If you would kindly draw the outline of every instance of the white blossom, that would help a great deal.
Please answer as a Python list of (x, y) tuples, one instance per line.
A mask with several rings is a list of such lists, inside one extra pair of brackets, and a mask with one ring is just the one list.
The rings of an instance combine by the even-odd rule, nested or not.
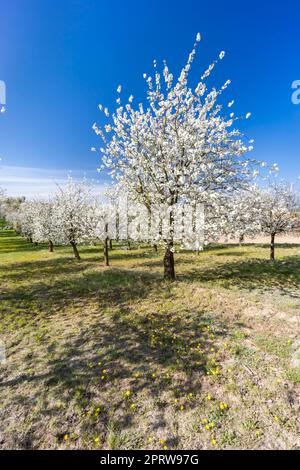
[[(195, 45), (176, 82), (164, 61), (163, 81), (159, 73), (155, 70), (155, 82), (150, 75), (147, 79), (148, 86), (147, 95), (148, 108), (144, 110), (141, 105), (136, 109), (132, 107), (130, 101), (124, 109), (121, 105), (111, 116), (112, 130), (109, 140), (104, 140), (97, 126), (95, 130), (104, 141), (103, 162), (110, 171), (112, 177), (116, 178), (126, 189), (129, 194), (147, 207), (157, 204), (165, 204), (171, 208), (179, 201), (215, 203), (222, 193), (244, 186), (248, 179), (252, 179), (253, 166), (257, 163), (244, 156), (252, 147), (247, 146), (240, 131), (233, 126), (236, 121), (221, 114), (222, 107), (217, 101), (231, 81), (227, 80), (221, 89), (207, 89), (204, 79), (209, 76), (215, 66), (216, 61), (212, 63), (204, 73), (194, 92), (188, 85), (188, 74), (197, 49)], [(165, 242), (169, 252), (173, 242), (171, 235)]]

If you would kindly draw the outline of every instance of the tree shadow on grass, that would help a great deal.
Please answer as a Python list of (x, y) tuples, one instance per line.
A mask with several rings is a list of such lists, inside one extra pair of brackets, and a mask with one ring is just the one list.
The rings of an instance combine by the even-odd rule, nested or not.
[(227, 252), (215, 253), (214, 252), (214, 256), (222, 256), (227, 257), (225, 256), (236, 257), (244, 257), (245, 255), (245, 253), (241, 251), (242, 252), (234, 251), (225, 251)]
[[(278, 249), (287, 249), (296, 248), (300, 248), (300, 243), (276, 243), (275, 241), (275, 252), (277, 248)], [(270, 249), (270, 244), (256, 244), (257, 247), (265, 248), (266, 249)]]
[(11, 254), (19, 252), (36, 252), (47, 249), (47, 245), (45, 244), (39, 244), (35, 245), (34, 243), (30, 243), (21, 238), (16, 236), (16, 237), (1, 238), (0, 249), (0, 256), (6, 254)]
[(261, 290), (267, 290), (278, 289), (283, 292), (288, 289), (295, 290), (299, 290), (300, 284), (300, 256), (294, 255), (278, 261), (270, 262), (269, 260), (251, 259), (229, 263), (219, 264), (211, 268), (198, 266), (191, 270), (181, 273), (179, 277), (180, 280), (198, 281), (202, 284), (214, 282), (226, 288), (239, 287), (243, 289), (252, 290), (256, 289)]
[[(17, 310), (17, 315), (21, 315), (20, 308), (24, 313), (30, 313), (33, 302), (37, 311), (44, 317), (64, 310), (70, 305), (86, 306), (90, 302), (98, 304), (104, 308), (116, 306), (128, 301), (132, 301), (143, 298), (149, 294), (162, 280), (156, 276), (146, 272), (122, 269), (106, 268), (101, 267), (101, 270), (89, 270), (93, 265), (76, 263), (76, 261), (70, 266), (60, 259), (55, 260), (39, 262), (39, 267), (36, 267), (36, 275), (40, 281), (31, 284), (17, 285), (9, 288), (4, 287), (1, 292), (1, 298), (8, 307), (3, 307), (3, 317), (6, 312)], [(51, 269), (58, 269), (60, 274), (56, 277), (53, 272), (51, 277)], [(32, 272), (29, 277), (32, 278)], [(74, 263), (76, 266), (74, 271)]]
[(103, 260), (99, 257), (93, 257), (85, 258), (79, 261), (70, 256), (61, 257), (61, 256), (58, 258), (48, 259), (25, 262), (14, 263), (1, 267), (2, 276), (0, 275), (4, 280), (17, 281), (30, 279), (32, 280), (45, 278), (49, 278), (51, 284), (51, 276), (62, 276), (76, 274), (92, 267), (100, 266), (103, 264)]
[[(187, 395), (191, 393), (195, 396), (200, 392), (203, 375), (206, 371), (207, 355), (213, 343), (206, 328), (212, 319), (201, 311), (191, 312), (183, 305), (179, 312), (159, 311), (154, 307), (137, 315), (133, 307), (155, 293), (155, 300), (168, 298), (170, 287), (158, 275), (143, 271), (110, 268), (95, 270), (93, 258), (78, 262), (62, 258), (19, 264), (20, 271), (33, 273), (38, 281), (25, 286), (18, 285), (2, 291), (3, 308), (2, 319), (7, 314), (7, 323), (14, 328), (12, 313), (15, 309), (16, 329), (20, 317), (33, 316), (30, 329), (23, 330), (33, 344), (33, 357), (22, 359), (22, 367), (16, 361), (16, 366), (21, 372), (11, 377), (3, 371), (0, 387), (6, 394), (11, 394), (13, 407), (19, 407), (29, 413), (33, 403), (44, 401), (45, 405), (33, 418), (30, 430), (21, 436), (16, 432), (14, 446), (18, 448), (37, 448), (39, 442), (36, 433), (42, 422), (50, 417), (58, 423), (54, 426), (55, 444), (63, 442), (63, 436), (78, 425), (85, 437), (93, 441), (93, 435), (100, 435), (102, 443), (106, 442), (109, 424), (113, 423), (116, 434), (128, 430), (147, 402), (146, 395), (155, 406), (155, 416), (149, 425), (152, 430), (164, 426), (167, 421), (166, 413), (178, 412), (179, 404), (174, 405), (175, 399), (184, 400), (184, 408), (193, 408), (193, 400), (186, 401)], [(62, 343), (53, 336), (50, 322), (59, 323), (70, 331)], [(40, 321), (47, 318), (47, 330), (37, 345), (33, 338), (40, 333)], [(214, 332), (217, 337), (226, 335), (226, 328), (218, 324)], [(101, 410), (99, 419), (95, 419), (93, 410), (98, 404)], [(52, 404), (63, 400), (63, 411)], [(35, 370), (34, 356), (42, 366)], [(69, 306), (78, 308), (74, 313), (70, 313)], [(130, 389), (131, 395), (126, 398), (125, 391)], [(77, 315), (73, 325), (71, 315)], [(145, 401), (139, 405), (140, 395)], [(132, 410), (131, 405), (136, 406), (136, 411)], [(141, 444), (131, 443), (133, 447)], [(74, 325), (79, 329), (74, 332)]]
[(151, 249), (147, 250), (145, 249), (141, 250), (137, 249), (131, 249), (133, 250), (128, 250), (120, 252), (120, 251), (116, 253), (116, 252), (112, 251), (110, 252), (110, 256), (112, 260), (123, 260), (121, 261), (132, 260), (141, 258), (148, 259), (153, 259), (157, 254), (156, 252), (152, 252)]
[[(49, 401), (57, 400), (64, 401), (67, 408), (79, 410), (79, 415), (63, 414), (63, 427), (56, 430), (57, 440), (62, 439), (63, 433), (69, 433), (75, 425), (80, 425), (82, 432), (89, 436), (100, 435), (102, 444), (106, 442), (109, 423), (113, 423), (117, 433), (129, 430), (145, 406), (155, 403), (149, 432), (165, 425), (168, 420), (166, 413), (178, 413), (180, 403), (187, 409), (194, 407), (194, 400), (201, 391), (202, 380), (207, 368), (207, 357), (215, 341), (207, 327), (212, 322), (211, 317), (200, 311), (192, 312), (184, 307), (181, 312), (160, 312), (154, 308), (149, 312), (139, 315), (132, 313), (130, 304), (122, 306), (109, 316), (98, 313), (91, 323), (82, 328), (79, 334), (70, 335), (65, 343), (46, 360), (43, 373), (32, 375), (25, 373), (15, 379), (2, 381), (0, 388), (15, 389), (13, 401), (26, 407), (42, 396)], [(216, 338), (226, 336), (227, 332), (225, 327), (215, 316), (213, 330)], [(45, 416), (60, 416), (63, 412), (52, 406), (47, 406), (40, 412)], [(16, 395), (17, 391), (28, 385), (32, 386), (30, 396)], [(31, 417), (33, 429), (42, 416)], [(94, 419), (94, 410), (99, 406), (100, 410), (99, 419)], [(34, 432), (31, 446), (35, 445)], [(193, 398), (186, 399), (191, 393)]]

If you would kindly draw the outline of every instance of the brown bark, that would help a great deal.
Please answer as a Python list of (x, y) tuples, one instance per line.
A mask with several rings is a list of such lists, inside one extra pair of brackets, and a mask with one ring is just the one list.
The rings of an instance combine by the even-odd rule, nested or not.
[(77, 260), (80, 260), (81, 259), (79, 253), (75, 242), (71, 242), (71, 245), (73, 249), (74, 255)]
[(108, 244), (108, 240), (109, 240), (107, 236), (104, 240), (104, 249), (103, 247), (104, 261), (106, 266), (109, 266), (109, 257)]
[(165, 253), (163, 261), (164, 267), (164, 278), (169, 280), (171, 281), (175, 280), (174, 254), (172, 250), (173, 248), (173, 243), (168, 243), (165, 249)]
[(109, 266), (109, 254), (108, 245), (109, 241), (108, 232), (108, 223), (106, 223), (105, 226), (105, 234), (103, 250), (104, 258), (104, 262), (106, 266)]
[(270, 260), (273, 261), (275, 260), (275, 233), (272, 233), (271, 235), (270, 252)]
[(113, 249), (112, 239), (109, 239), (109, 246), (110, 250), (114, 250)]
[(243, 246), (242, 245), (244, 241), (244, 235), (240, 235), (239, 240), (239, 246)]
[(155, 252), (159, 251), (158, 250), (157, 244), (154, 244), (153, 247)]
[(53, 248), (53, 243), (50, 239), (49, 242), (49, 252), (53, 252), (54, 251)]

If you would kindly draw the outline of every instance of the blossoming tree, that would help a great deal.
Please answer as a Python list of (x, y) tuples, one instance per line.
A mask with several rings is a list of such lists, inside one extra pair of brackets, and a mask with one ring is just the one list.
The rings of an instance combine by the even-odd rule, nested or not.
[(251, 185), (246, 189), (234, 192), (235, 193), (227, 197), (223, 205), (223, 213), (226, 209), (226, 219), (223, 225), (223, 231), (226, 237), (231, 238), (237, 238), (241, 246), (245, 236), (252, 238), (261, 232), (260, 218), (260, 206), (259, 201), (256, 196), (257, 189), (257, 185)]
[[(207, 88), (205, 81), (215, 67), (217, 60), (212, 63), (203, 74), (195, 89), (188, 87), (188, 75), (196, 53), (197, 43), (201, 40), (198, 34), (192, 51), (177, 81), (173, 77), (165, 61), (162, 76), (157, 69), (157, 65), (154, 61), (154, 77), (144, 75), (148, 88), (146, 110), (142, 102), (134, 108), (132, 94), (124, 106), (117, 97), (117, 108), (111, 117), (108, 109), (100, 105), (100, 109), (104, 112), (107, 122), (103, 128), (94, 123), (93, 128), (103, 141), (100, 151), (102, 155), (103, 164), (102, 168), (107, 167), (111, 175), (121, 183), (136, 199), (147, 207), (157, 204), (167, 205), (169, 209), (170, 230), (163, 240), (165, 248), (164, 263), (164, 276), (169, 279), (175, 279), (174, 260), (174, 215), (172, 209), (179, 202), (204, 202), (211, 193), (218, 193), (242, 186), (247, 178), (252, 172), (250, 165), (251, 161), (244, 155), (252, 148), (251, 141), (246, 142), (241, 133), (234, 125), (237, 119), (232, 112), (228, 117), (221, 113), (222, 107), (217, 100), (230, 83), (229, 79), (219, 90)], [(223, 59), (224, 51), (219, 54), (219, 60)], [(117, 91), (121, 93), (120, 85)]]
[(56, 220), (58, 227), (59, 236), (62, 243), (71, 245), (76, 259), (80, 260), (80, 255), (78, 251), (77, 245), (91, 236), (88, 214), (88, 210), (92, 196), (92, 189), (85, 181), (79, 182), (75, 182), (70, 176), (67, 182), (64, 186), (59, 186), (59, 191), (55, 194), (54, 203), (54, 208)]
[(270, 260), (274, 262), (275, 256), (275, 238), (277, 234), (291, 232), (300, 228), (300, 219), (297, 210), (299, 210), (299, 195), (292, 189), (291, 185), (284, 182), (275, 182), (270, 183), (266, 188), (256, 188), (255, 195), (256, 200), (260, 207), (259, 212), (259, 219), (261, 232), (270, 236)]
[(29, 240), (32, 244), (34, 240), (34, 227), (36, 215), (36, 205), (34, 201), (24, 201), (20, 206), (17, 212), (11, 214), (14, 219), (14, 226), (19, 227), (21, 234)]
[(54, 203), (50, 198), (48, 201), (41, 200), (35, 202), (35, 213), (33, 223), (34, 237), (35, 241), (40, 242), (48, 242), (49, 251), (53, 252), (54, 243), (59, 242), (60, 236), (59, 228), (57, 222)]

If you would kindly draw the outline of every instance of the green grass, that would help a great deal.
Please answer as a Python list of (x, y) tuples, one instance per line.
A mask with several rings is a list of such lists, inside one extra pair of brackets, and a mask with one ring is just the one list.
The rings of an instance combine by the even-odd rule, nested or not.
[(263, 245), (227, 246), (213, 246), (199, 255), (183, 251), (176, 253), (177, 281), (171, 284), (162, 280), (162, 253), (145, 246), (125, 251), (116, 246), (111, 253), (111, 267), (103, 267), (102, 246), (78, 247), (83, 259), (79, 262), (73, 259), (71, 247), (57, 247), (54, 253), (49, 253), (46, 246), (27, 243), (12, 231), (0, 231), (0, 334), (6, 350), (7, 360), (0, 367), (0, 448), (125, 449), (147, 448), (152, 449), (236, 448), (295, 448), (300, 446), (298, 428), (299, 376), (292, 364), (293, 346), (298, 338), (300, 266), (300, 249), (298, 245), (280, 245), (277, 250), (277, 262), (268, 262), (268, 247)]
[(296, 367), (288, 369), (286, 375), (287, 379), (291, 381), (292, 383), (296, 385), (300, 385), (300, 367)]

